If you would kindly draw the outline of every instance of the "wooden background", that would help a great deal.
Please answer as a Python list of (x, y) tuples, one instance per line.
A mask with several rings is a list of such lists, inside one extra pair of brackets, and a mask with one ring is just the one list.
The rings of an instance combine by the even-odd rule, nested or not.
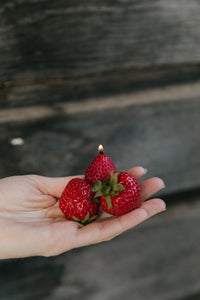
[[(199, 230), (200, 192), (200, 100), (200, 2), (196, 0), (175, 0), (171, 1), (159, 0), (83, 1), (16, 0), (0, 1), (0, 178), (12, 175), (34, 173), (50, 176), (73, 175), (84, 172), (88, 164), (96, 154), (98, 143), (103, 143), (107, 153), (121, 171), (133, 165), (142, 165), (149, 170), (147, 177), (160, 176), (165, 180), (166, 188), (162, 195), (166, 201), (168, 208), (167, 212), (154, 218), (110, 242), (75, 250), (54, 258), (33, 258), (0, 262), (0, 299), (18, 300), (35, 299), (62, 300), (66, 299), (117, 300), (121, 298), (143, 300), (191, 300), (200, 298)], [(12, 146), (12, 140), (17, 137), (23, 138), (24, 144), (20, 146)]]

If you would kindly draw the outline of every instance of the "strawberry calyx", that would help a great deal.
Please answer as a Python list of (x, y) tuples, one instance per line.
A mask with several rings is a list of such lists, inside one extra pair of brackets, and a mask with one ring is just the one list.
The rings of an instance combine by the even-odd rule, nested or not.
[(94, 183), (91, 189), (95, 194), (93, 200), (93, 201), (97, 202), (101, 201), (98, 199), (102, 196), (104, 196), (106, 200), (107, 204), (109, 208), (112, 208), (112, 200), (110, 196), (118, 196), (120, 191), (126, 190), (122, 183), (118, 183), (118, 178), (119, 172), (115, 173), (112, 170), (110, 173), (110, 178), (107, 178), (102, 181), (98, 180)]
[(88, 212), (85, 217), (84, 219), (80, 219), (74, 216), (72, 216), (73, 220), (78, 222), (84, 225), (85, 225), (91, 222), (97, 218), (97, 215), (95, 215), (90, 218), (90, 213)]

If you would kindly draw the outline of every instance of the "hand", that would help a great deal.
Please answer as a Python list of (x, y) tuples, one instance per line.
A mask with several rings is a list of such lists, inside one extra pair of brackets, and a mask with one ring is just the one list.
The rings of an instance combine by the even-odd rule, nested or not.
[[(58, 199), (67, 183), (74, 177), (85, 178), (81, 176), (53, 178), (35, 175), (28, 175), (24, 176), (16, 176), (5, 178), (0, 180), (0, 238), (1, 242), (0, 249), (0, 259), (34, 256), (52, 256), (60, 254), (74, 248), (109, 240), (127, 230), (146, 220), (150, 217), (160, 212), (165, 210), (165, 203), (160, 199), (152, 199), (143, 203), (141, 207), (120, 217), (114, 217), (103, 212), (97, 220), (85, 226), (73, 221), (68, 221), (59, 208), (59, 203)], [(156, 192), (164, 188), (164, 182), (159, 178), (154, 177), (146, 180), (140, 183), (142, 198), (144, 200), (150, 197)], [(127, 171), (138, 180), (145, 174), (145, 170), (141, 167), (133, 167)]]

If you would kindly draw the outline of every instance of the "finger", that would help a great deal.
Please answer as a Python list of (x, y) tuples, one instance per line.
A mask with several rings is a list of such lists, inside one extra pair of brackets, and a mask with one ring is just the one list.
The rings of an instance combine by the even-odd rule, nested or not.
[(84, 179), (84, 176), (82, 175), (73, 176), (63, 177), (49, 177), (34, 175), (34, 178), (36, 182), (37, 180), (37, 184), (41, 191), (45, 194), (51, 195), (52, 196), (58, 198), (60, 197), (65, 187), (68, 183), (68, 182), (74, 178), (79, 178)]
[(148, 179), (140, 183), (141, 195), (142, 201), (143, 201), (150, 197), (154, 194), (159, 191), (165, 187), (165, 185), (161, 178), (155, 177)]
[(137, 167), (133, 167), (127, 170), (127, 174), (128, 173), (131, 175), (137, 180), (144, 176), (147, 172), (147, 169), (144, 169), (144, 168), (140, 166), (135, 166)]
[(83, 246), (91, 244), (109, 240), (114, 237), (135, 226), (144, 221), (152, 216), (165, 210), (166, 206), (164, 201), (160, 199), (152, 199), (143, 203), (141, 207), (119, 217), (116, 217), (92, 223), (83, 227), (78, 230), (77, 237), (77, 242), (79, 246)]

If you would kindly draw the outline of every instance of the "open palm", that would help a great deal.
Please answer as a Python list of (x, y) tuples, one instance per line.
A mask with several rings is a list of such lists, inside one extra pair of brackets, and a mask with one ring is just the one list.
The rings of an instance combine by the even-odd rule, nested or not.
[[(73, 221), (68, 221), (59, 208), (59, 203), (58, 199), (67, 183), (74, 177), (85, 178), (81, 176), (53, 178), (36, 175), (26, 175), (24, 176), (16, 176), (5, 178), (0, 180), (0, 237), (1, 241), (0, 258), (11, 258), (33, 256), (50, 256), (57, 255), (71, 249), (108, 240), (116, 236), (142, 222), (148, 218), (166, 209), (165, 204), (161, 199), (152, 199), (144, 202), (141, 207), (120, 217), (114, 217), (102, 212), (97, 220), (85, 226)], [(141, 193), (143, 201), (147, 199), (165, 186), (160, 178), (154, 177), (140, 183)], [(145, 174), (145, 170), (141, 167), (135, 167), (126, 171), (139, 180)]]

